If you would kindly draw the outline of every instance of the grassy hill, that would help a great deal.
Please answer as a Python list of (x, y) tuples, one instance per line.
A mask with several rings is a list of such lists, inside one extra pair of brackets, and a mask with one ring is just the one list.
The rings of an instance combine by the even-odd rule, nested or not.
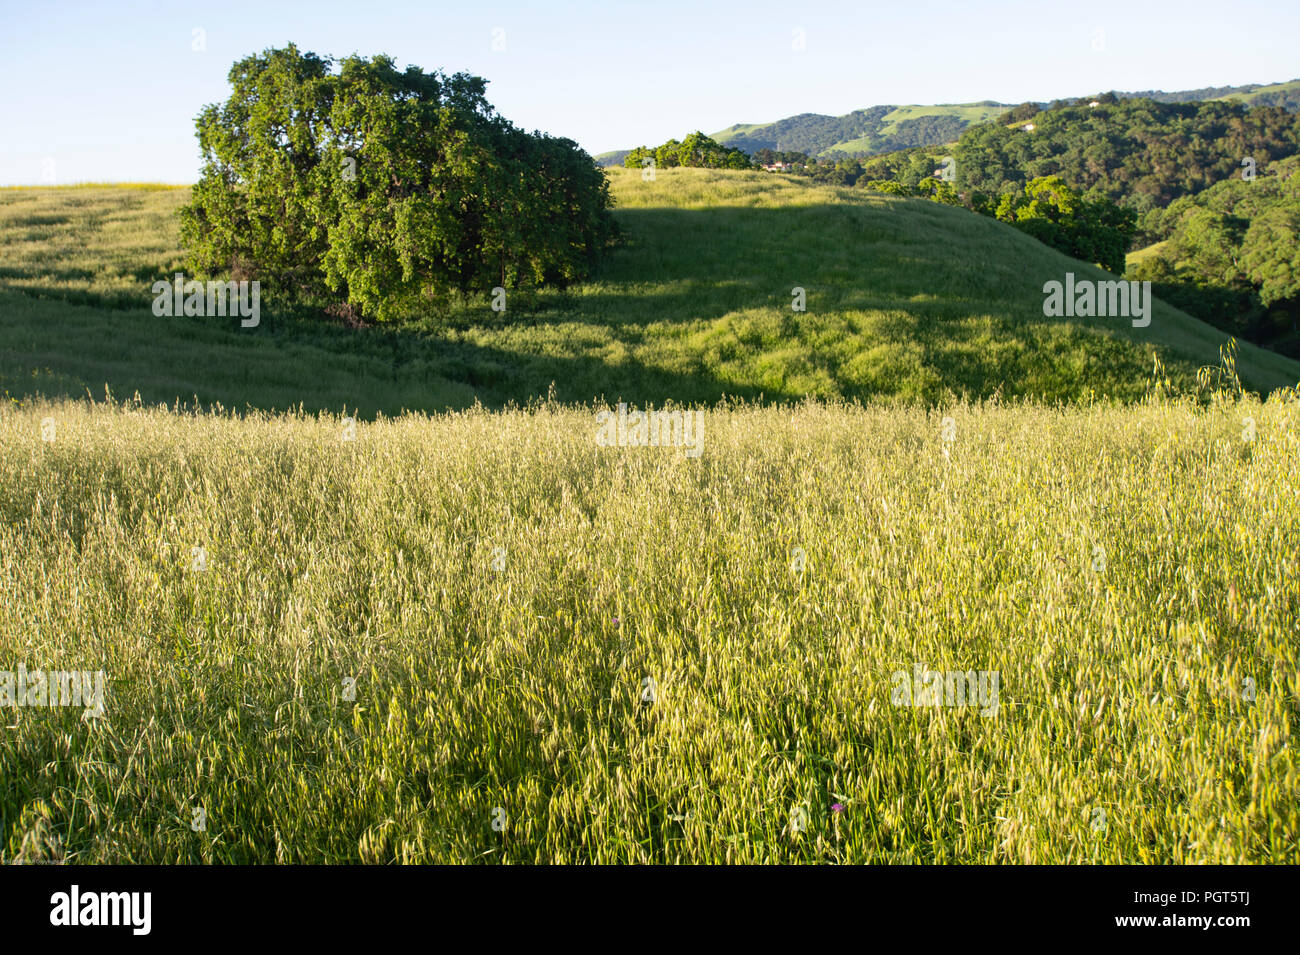
[[(0, 189), (0, 390), (13, 397), (139, 395), (147, 402), (199, 401), (236, 408), (360, 410), (361, 415), (502, 405), (552, 393), (558, 400), (711, 403), (722, 397), (900, 399), (931, 403), (1000, 394), (1069, 401), (1094, 393), (1129, 399), (1143, 394), (1157, 351), (1174, 381), (1190, 385), (1199, 366), (1216, 363), (1225, 336), (1173, 309), (1158, 304), (1150, 327), (1136, 330), (1124, 319), (1049, 320), (1042, 315), (1043, 283), (1065, 275), (1107, 277), (996, 221), (934, 203), (881, 196), (759, 173), (672, 169), (647, 182), (634, 170), (610, 170), (626, 240), (595, 281), (575, 289), (512, 297), (506, 314), (492, 313), (486, 296), (455, 304), (420, 328), (357, 330), (303, 321), (276, 309), (274, 289), (264, 289), (262, 326), (242, 331), (235, 320), (154, 317), (151, 283), (182, 268), (173, 212), (187, 197), (185, 188), (74, 187)], [(1297, 383), (1300, 364), (1243, 344), (1238, 368), (1247, 386), (1265, 390)], [(806, 289), (807, 311), (790, 309), (794, 287)]]
[(593, 157), (597, 164), (605, 167), (616, 166), (621, 166), (632, 149), (620, 149), (599, 154)]
[[(969, 127), (993, 120), (1016, 104), (984, 102), (969, 104), (874, 106), (841, 116), (805, 113), (766, 123), (735, 124), (710, 136), (722, 143), (752, 152), (764, 148), (782, 151), (803, 151), (814, 157), (867, 156), (913, 147), (940, 145), (954, 141)], [(1281, 106), (1292, 111), (1300, 110), (1300, 79), (1281, 83), (1215, 87), (1176, 91), (1149, 90), (1115, 93), (1121, 99), (1144, 98), (1163, 103), (1199, 102), (1210, 100), (1235, 100), (1250, 106)], [(630, 149), (606, 152), (594, 157), (601, 165), (620, 166)], [(1046, 108), (1050, 103), (1043, 101), (1037, 104)]]
[(1267, 84), (1251, 84), (1235, 87), (1213, 87), (1168, 93), (1161, 91), (1146, 91), (1117, 94), (1123, 98), (1147, 98), (1166, 103), (1179, 102), (1193, 102), (1209, 100), (1235, 100), (1250, 106), (1281, 106), (1293, 111), (1300, 109), (1300, 78), (1286, 82)]
[(1282, 106), (1293, 111), (1300, 110), (1300, 79), (1282, 83), (1270, 84), (1228, 94), (1222, 98), (1238, 100), (1252, 106)]
[(718, 142), (752, 152), (763, 148), (805, 152), (812, 156), (869, 155), (923, 145), (933, 145), (954, 141), (970, 125), (991, 120), (1010, 108), (1004, 104), (986, 102), (977, 104), (878, 106), (837, 117), (814, 114), (805, 114), (765, 124), (739, 124), (711, 135)]
[[(933, 145), (954, 141), (967, 126), (993, 120), (1008, 108), (999, 104), (972, 104), (968, 105), (912, 105), (896, 107), (884, 117), (878, 135), (848, 140), (829, 147), (822, 151), (823, 156), (874, 154), (892, 148), (907, 148), (912, 146)], [(895, 142), (898, 146), (884, 146)], [(939, 121), (926, 124), (926, 120)]]

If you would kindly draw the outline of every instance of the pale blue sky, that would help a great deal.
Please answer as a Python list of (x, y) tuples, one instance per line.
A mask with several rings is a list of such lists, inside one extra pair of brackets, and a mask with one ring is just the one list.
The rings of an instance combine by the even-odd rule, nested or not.
[[(390, 53), (403, 65), (479, 74), (490, 81), (488, 96), (502, 114), (520, 125), (574, 138), (593, 154), (743, 122), (769, 121), (800, 112), (840, 114), (873, 104), (1039, 100), (1116, 89), (1180, 89), (1300, 78), (1300, 4), (1292, 0), (1134, 0), (1052, 4), (1051, 0), (798, 2), (538, 2), (261, 2), (181, 3), (143, 2), (54, 3), (0, 1), (0, 55), (5, 66), (0, 95), (0, 184), (93, 181), (195, 181), (199, 166), (193, 121), (201, 106), (227, 96), (226, 73), (236, 58), (291, 42), (326, 55)], [(494, 29), (503, 31), (505, 50), (493, 50)], [(195, 51), (195, 29), (204, 31), (204, 49)], [(805, 50), (795, 50), (796, 30), (803, 31)]]

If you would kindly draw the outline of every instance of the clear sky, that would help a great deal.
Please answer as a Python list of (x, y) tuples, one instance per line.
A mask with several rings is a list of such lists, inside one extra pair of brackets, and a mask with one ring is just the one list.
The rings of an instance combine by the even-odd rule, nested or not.
[(877, 2), (656, 0), (652, 2), (369, 2), (113, 2), (72, 3), (0, 0), (0, 184), (94, 181), (193, 182), (200, 166), (193, 121), (202, 105), (225, 99), (228, 67), (239, 57), (291, 42), (322, 55), (391, 53), (401, 65), (474, 73), (489, 79), (488, 97), (502, 114), (520, 126), (574, 138), (592, 153), (663, 141), (697, 129), (713, 132), (738, 122), (765, 122), (802, 112), (841, 114), (875, 104), (1045, 100), (1106, 90), (1173, 89), (1274, 82), (1300, 77), (1300, 3), (1295, 0), (1099, 0), (1067, 4), (1044, 0)]

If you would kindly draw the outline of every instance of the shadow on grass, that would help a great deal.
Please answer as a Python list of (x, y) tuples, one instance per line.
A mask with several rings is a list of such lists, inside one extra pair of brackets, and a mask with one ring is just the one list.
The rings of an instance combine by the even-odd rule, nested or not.
[(738, 387), (714, 377), (701, 367), (684, 372), (665, 370), (629, 356), (615, 365), (583, 353), (529, 354), (473, 342), (440, 340), (427, 332), (326, 327), (276, 315), (254, 331), (239, 329), (237, 319), (157, 318), (138, 308), (115, 311), (0, 291), (0, 391), (15, 399), (49, 398), (104, 399), (105, 388), (119, 400), (138, 394), (143, 402), (245, 410), (282, 411), (300, 407), (308, 413), (349, 411), (365, 418), (411, 411), (434, 412), (467, 408), (479, 403), (493, 410), (553, 395), (561, 401), (714, 403), (723, 394), (750, 399), (791, 397), (768, 389)]
[[(903, 392), (928, 401), (1024, 392), (1065, 398), (1094, 383), (1077, 378), (1083, 370), (1120, 390), (1139, 388), (1147, 352), (1105, 328), (1051, 322), (1042, 316), (1042, 282), (1070, 269), (1089, 271), (1011, 228), (956, 210), (950, 213), (900, 203), (693, 209), (629, 209), (618, 212), (627, 243), (610, 255), (592, 281), (569, 289), (511, 293), (506, 313), (492, 312), (486, 296), (451, 304), (443, 314), (401, 327), (347, 328), (300, 308), (276, 308), (273, 295), (264, 295), (260, 327), (240, 330), (237, 319), (155, 318), (150, 285), (169, 276), (143, 262), (125, 267), (140, 283), (140, 294), (63, 284), (84, 279), (84, 270), (64, 266), (42, 274), (0, 275), (0, 384), (13, 397), (102, 395), (105, 383), (120, 398), (139, 392), (145, 401), (219, 403), (231, 409), (357, 411), (363, 416), (525, 403), (552, 393), (560, 401), (713, 404), (724, 396), (785, 402), (812, 393), (862, 399)], [(790, 308), (796, 287), (807, 293), (807, 311)], [(698, 332), (704, 345), (685, 340)]]

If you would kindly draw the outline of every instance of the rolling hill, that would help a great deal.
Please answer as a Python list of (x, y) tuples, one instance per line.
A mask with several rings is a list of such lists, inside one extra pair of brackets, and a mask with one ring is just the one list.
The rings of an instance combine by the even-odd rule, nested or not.
[[(736, 124), (710, 135), (718, 142), (751, 152), (765, 148), (780, 151), (797, 151), (824, 158), (868, 156), (916, 146), (928, 146), (954, 142), (968, 127), (993, 120), (1015, 105), (985, 101), (967, 104), (873, 106), (841, 116), (806, 113), (766, 123)], [(1120, 99), (1145, 98), (1164, 103), (1236, 100), (1251, 106), (1281, 106), (1293, 111), (1300, 110), (1300, 79), (1282, 83), (1216, 87), (1168, 92), (1156, 90), (1115, 93)], [(595, 160), (605, 166), (620, 165), (630, 149), (601, 153)], [(1045, 107), (1050, 104), (1045, 101), (1036, 104)]]
[[(358, 330), (306, 320), (277, 307), (275, 289), (263, 289), (262, 325), (246, 331), (235, 320), (154, 317), (150, 287), (183, 267), (173, 213), (186, 198), (187, 188), (72, 187), (0, 189), (0, 388), (9, 398), (139, 394), (147, 402), (221, 404), (228, 408), (356, 410), (365, 415), (526, 402), (552, 393), (558, 400), (711, 403), (723, 398), (894, 400), (929, 403), (1002, 394), (1073, 402), (1101, 394), (1129, 400), (1145, 393), (1156, 353), (1175, 382), (1190, 385), (1201, 365), (1217, 365), (1224, 334), (1158, 302), (1149, 328), (1133, 328), (1126, 319), (1045, 319), (1043, 284), (1066, 275), (1104, 279), (1107, 274), (1055, 252), (1009, 226), (956, 208), (752, 172), (671, 169), (647, 183), (632, 169), (610, 172), (625, 241), (596, 280), (565, 292), (554, 290), (512, 298), (506, 314), (493, 313), (486, 297), (453, 304), (419, 328)], [(1242, 344), (1238, 362), (1244, 383), (1262, 391), (1300, 382), (1300, 363)], [(807, 311), (792, 310), (793, 289), (805, 289)]]
[(1251, 84), (1235, 87), (1216, 87), (1167, 93), (1160, 91), (1145, 91), (1116, 94), (1122, 98), (1148, 98), (1160, 102), (1192, 102), (1210, 100), (1232, 100), (1242, 102), (1249, 106), (1281, 106), (1293, 111), (1300, 109), (1300, 79), (1270, 84)]
[(968, 126), (993, 119), (1010, 107), (1004, 104), (985, 102), (979, 104), (878, 106), (839, 117), (804, 114), (764, 125), (737, 125), (711, 135), (719, 142), (751, 152), (764, 148), (780, 151), (797, 151), (816, 156), (873, 154), (916, 146), (954, 141)]
[[(751, 153), (764, 148), (780, 151), (800, 151), (813, 156), (832, 155), (867, 155), (922, 145), (933, 145), (954, 140), (970, 125), (991, 120), (1011, 107), (1005, 104), (986, 102), (978, 104), (875, 106), (840, 116), (806, 113), (769, 123), (733, 125), (710, 136), (719, 142)], [(596, 156), (597, 161), (608, 166), (619, 165), (630, 150), (619, 150)]]
[[(1154, 352), (1180, 385), (1216, 358), (1223, 336), (1163, 305), (1149, 324), (1044, 319), (1041, 284), (1066, 272), (1101, 277), (1004, 224), (955, 208), (759, 173), (669, 169), (648, 183), (634, 170), (611, 171), (626, 241), (597, 280), (566, 292), (511, 297), (504, 315), (475, 298), (404, 332), (327, 326), (278, 309), (269, 287), (261, 324), (152, 315), (150, 285), (181, 267), (174, 215), (186, 189), (102, 187), (0, 190), (0, 648), (0, 658), (47, 675), (13, 708), (12, 673), (0, 747), (0, 864), (1295, 863), (1300, 819), (1295, 727), (1299, 470), (1294, 402), (1219, 393), (1206, 405), (1173, 396), (1124, 404), (1092, 396), (1145, 397)], [(709, 403), (726, 395), (828, 402), (722, 402), (691, 414), (693, 439), (654, 447), (601, 443), (591, 398)], [(1300, 365), (1243, 346), (1239, 366), (1250, 384), (1294, 384)], [(70, 664), (100, 689), (54, 706), (54, 675)], [(190, 397), (237, 412), (190, 415)], [(389, 417), (394, 411), (464, 409), (461, 413)]]

